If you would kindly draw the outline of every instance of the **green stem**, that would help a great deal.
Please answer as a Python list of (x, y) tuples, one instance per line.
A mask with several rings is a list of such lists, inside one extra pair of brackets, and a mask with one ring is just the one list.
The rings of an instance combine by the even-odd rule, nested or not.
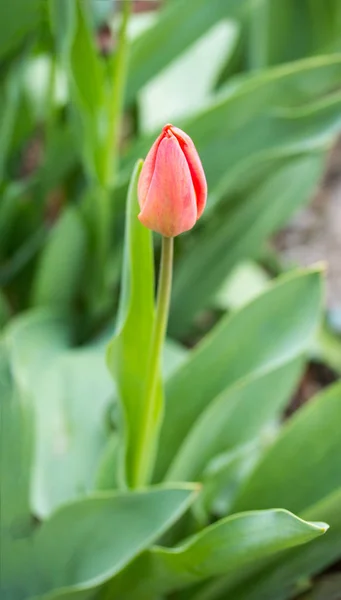
[(156, 431), (155, 430), (157, 407), (157, 389), (160, 376), (160, 370), (162, 351), (167, 328), (172, 282), (173, 248), (173, 238), (162, 237), (162, 243), (161, 260), (159, 278), (157, 302), (155, 318), (152, 336), (149, 363), (146, 381), (145, 396), (145, 406), (144, 417), (140, 429), (140, 441), (135, 474), (134, 487), (140, 487), (147, 483), (152, 471), (156, 439), (155, 438)]

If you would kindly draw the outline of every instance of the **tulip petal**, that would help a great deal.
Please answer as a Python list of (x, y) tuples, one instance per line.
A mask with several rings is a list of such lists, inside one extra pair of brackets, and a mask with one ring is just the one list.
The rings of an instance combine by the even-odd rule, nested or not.
[(177, 127), (171, 126), (170, 129), (177, 139), (187, 160), (195, 191), (197, 200), (197, 219), (199, 219), (203, 212), (206, 204), (207, 194), (207, 184), (205, 174), (198, 153), (192, 140), (187, 134)]
[(186, 159), (176, 137), (172, 135), (163, 138), (159, 144), (156, 157), (152, 179), (147, 196), (140, 213), (139, 218), (143, 225), (168, 237), (173, 237), (192, 228), (197, 220), (197, 203), (191, 175)]
[(141, 210), (142, 209), (147, 197), (148, 192), (152, 179), (155, 166), (156, 157), (159, 145), (164, 135), (163, 131), (152, 146), (148, 153), (143, 165), (139, 179), (138, 184), (138, 199)]

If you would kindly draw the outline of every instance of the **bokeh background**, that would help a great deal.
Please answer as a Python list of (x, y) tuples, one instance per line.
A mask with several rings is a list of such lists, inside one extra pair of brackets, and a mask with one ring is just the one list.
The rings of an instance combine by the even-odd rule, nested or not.
[[(126, 196), (132, 170), (137, 158), (144, 157), (163, 124), (170, 122), (189, 133), (197, 146), (207, 176), (209, 193), (207, 210), (195, 229), (176, 239), (173, 294), (169, 330), (173, 346), (168, 345), (168, 360), (174, 365), (226, 314), (235, 311), (266, 289), (278, 274), (324, 261), (326, 289), (322, 323), (299, 386), (287, 411), (288, 415), (329, 384), (339, 379), (341, 364), (341, 0), (132, 0), (127, 41), (120, 38), (128, 0), (2, 0), (0, 4), (0, 328), (28, 309), (52, 309), (67, 315), (72, 327), (72, 347), (94, 347), (101, 341), (101, 352), (88, 363), (103, 375), (103, 344), (114, 330), (120, 288)], [(160, 240), (155, 236), (156, 260), (158, 264)], [(112, 384), (105, 379), (105, 394)]]

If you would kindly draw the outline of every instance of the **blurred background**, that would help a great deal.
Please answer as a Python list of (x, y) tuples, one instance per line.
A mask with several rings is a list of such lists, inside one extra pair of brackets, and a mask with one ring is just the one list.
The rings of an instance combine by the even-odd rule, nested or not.
[[(323, 261), (327, 287), (320, 328), (304, 364), (302, 377), (285, 415), (289, 415), (341, 375), (341, 0), (9, 0), (0, 3), (0, 327), (5, 329), (16, 377), (29, 387), (35, 400), (38, 447), (33, 500), (34, 514), (44, 517), (62, 503), (94, 489), (116, 489), (116, 473), (112, 467), (118, 446), (116, 392), (104, 362), (105, 346), (115, 327), (122, 267), (126, 198), (129, 181), (136, 160), (144, 157), (164, 124), (170, 122), (186, 131), (197, 146), (207, 177), (209, 194), (206, 212), (193, 230), (176, 238), (173, 291), (164, 369), (168, 377), (213, 326), (264, 291), (278, 275)], [(332, 577), (319, 579), (312, 600), (340, 599), (340, 563), (331, 568)], [(26, 450), (15, 440), (26, 441), (19, 426), (16, 438), (7, 427), (10, 468), (23, 461), (22, 472), (28, 472)], [(158, 267), (160, 240), (155, 234), (156, 263)]]
[[(191, 347), (224, 313), (236, 309), (263, 290), (272, 278), (287, 270), (321, 261), (326, 262), (326, 315), (297, 403), (303, 401), (321, 386), (335, 379), (341, 368), (341, 142), (341, 4), (337, 0), (81, 0), (13, 0), (0, 6), (1, 131), (0, 136), (0, 321), (3, 326), (13, 315), (33, 307), (52, 307), (70, 314), (75, 344), (84, 344), (112, 329), (115, 320), (122, 255), (125, 197), (134, 160), (144, 156), (163, 124), (170, 121), (188, 131), (196, 144), (208, 178), (209, 196), (207, 212), (195, 230), (177, 239), (170, 333), (173, 338)], [(128, 38), (121, 38), (126, 24)]]

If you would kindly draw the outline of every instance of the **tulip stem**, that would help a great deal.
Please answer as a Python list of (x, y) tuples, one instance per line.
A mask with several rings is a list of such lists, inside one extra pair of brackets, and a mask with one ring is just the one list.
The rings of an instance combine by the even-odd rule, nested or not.
[(160, 372), (162, 352), (167, 328), (172, 282), (173, 254), (173, 237), (162, 237), (162, 246), (158, 288), (156, 310), (151, 342), (149, 364), (146, 380), (145, 409), (143, 422), (141, 424), (140, 451), (137, 457), (135, 484), (136, 488), (145, 485), (148, 481), (151, 475), (153, 467), (156, 441), (155, 437), (159, 414), (158, 405), (158, 383), (160, 380)]

